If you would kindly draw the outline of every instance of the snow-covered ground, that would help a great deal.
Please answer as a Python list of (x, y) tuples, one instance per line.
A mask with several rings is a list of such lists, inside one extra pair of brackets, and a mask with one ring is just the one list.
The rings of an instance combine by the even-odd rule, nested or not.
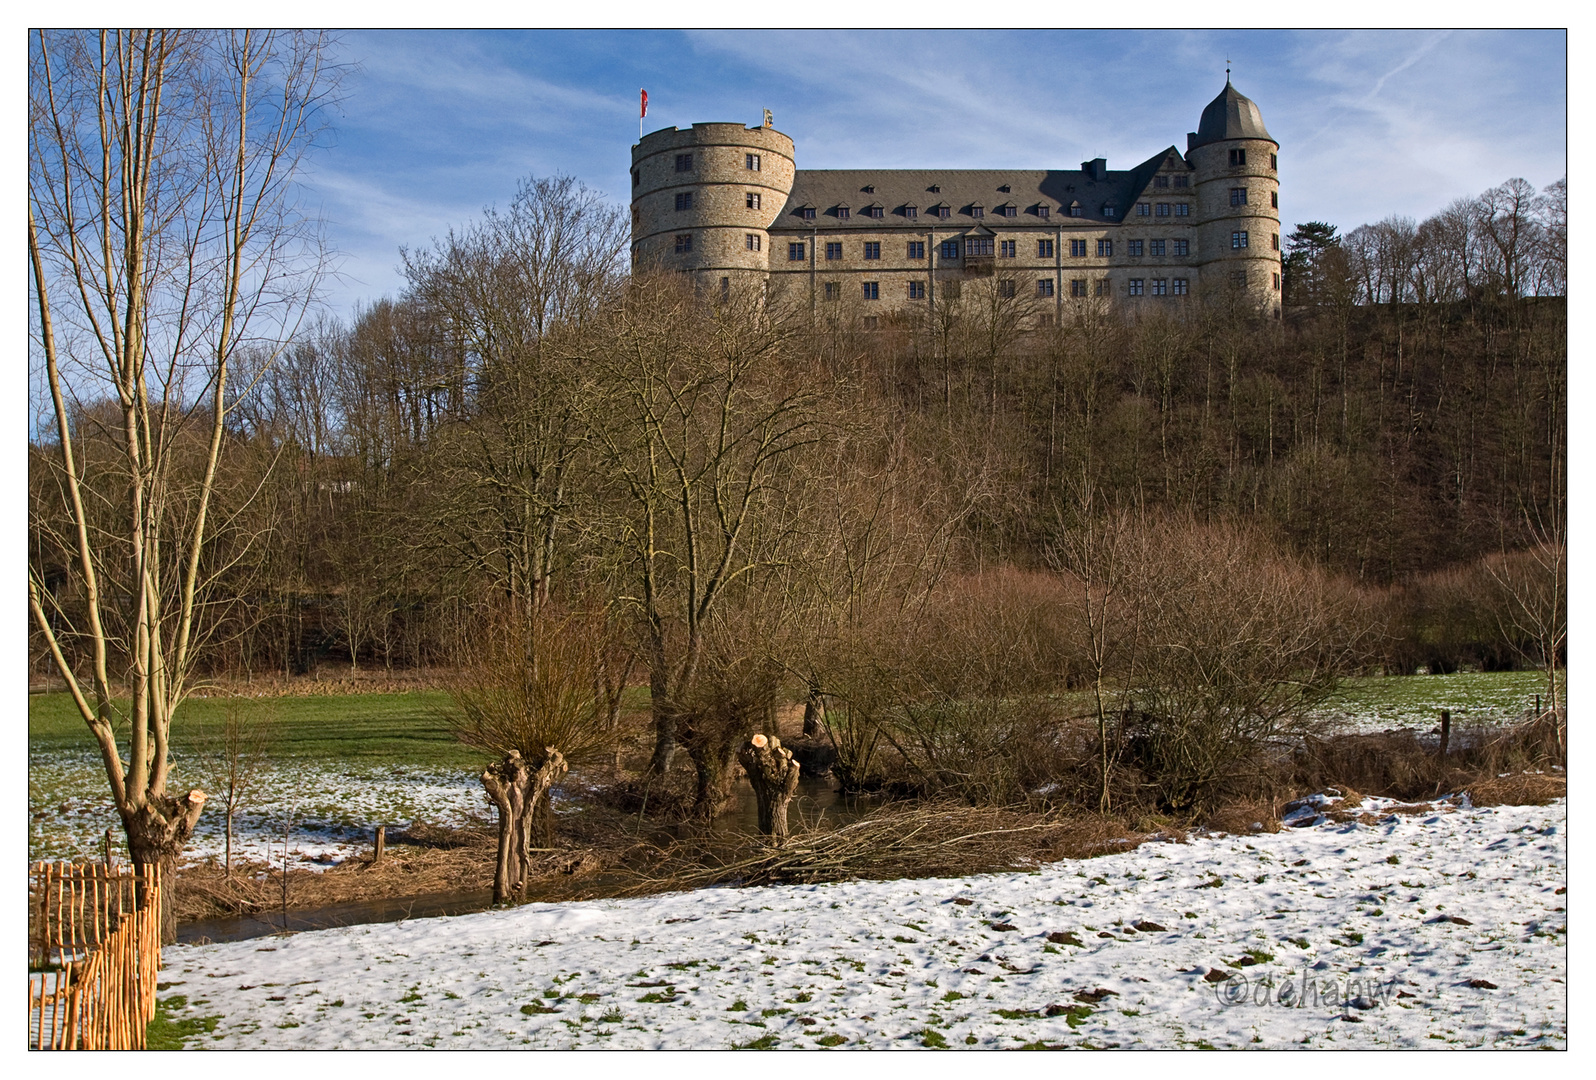
[(1387, 814), (1388, 801), (1366, 800), (1370, 823), (1329, 821), (1310, 806), (1282, 833), (1152, 844), (1119, 855), (1053, 864), (1035, 872), (950, 879), (709, 890), (644, 899), (529, 905), (514, 910), (167, 950), (163, 995), (184, 1017), (220, 1015), (215, 1032), (196, 1043), (219, 1047), (438, 1047), (1015, 1046), (1026, 1044), (1113, 1046), (1564, 1046), (1566, 1039), (1566, 812), (1563, 804)]
[[(325, 867), (347, 857), (369, 853), (375, 824), (405, 825), (418, 820), (439, 825), (462, 826), (473, 816), (490, 816), (492, 810), (478, 777), (463, 770), (446, 772), (381, 765), (346, 766), (305, 762), (293, 762), (263, 770), (235, 821), (234, 856), (276, 862), (282, 858), (286, 824), (288, 850), (293, 866), (308, 868)], [(30, 860), (97, 856), (104, 828), (116, 826), (115, 841), (121, 843), (121, 832), (97, 753), (87, 751), (75, 754), (35, 754), (30, 761)], [(219, 796), (214, 792), (185, 856), (198, 861), (224, 853), (224, 825)]]

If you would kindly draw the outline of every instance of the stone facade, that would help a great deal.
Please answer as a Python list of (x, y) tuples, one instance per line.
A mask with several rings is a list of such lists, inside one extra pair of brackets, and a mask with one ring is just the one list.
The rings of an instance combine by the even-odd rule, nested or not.
[(816, 300), (852, 300), (868, 312), (928, 303), (970, 277), (996, 277), (1002, 294), (1030, 299), (1039, 315), (1079, 298), (1109, 298), (1138, 304), (1169, 303), (1204, 292), (1239, 290), (1260, 307), (1279, 315), (1281, 258), (1278, 200), (1278, 145), (1265, 129), (1257, 106), (1228, 84), (1205, 111), (1183, 154), (1172, 146), (1127, 171), (1111, 171), (1102, 159), (1082, 163), (1080, 170), (796, 170), (793, 141), (773, 128), (711, 122), (655, 131), (633, 146), (633, 266), (681, 270), (726, 286), (733, 274), (766, 274), (785, 289), (806, 291)]

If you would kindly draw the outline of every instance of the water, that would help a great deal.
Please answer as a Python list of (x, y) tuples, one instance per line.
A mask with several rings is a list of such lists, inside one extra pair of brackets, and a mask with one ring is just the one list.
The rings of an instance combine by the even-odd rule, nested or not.
[[(351, 902), (286, 912), (287, 930), (293, 932), (482, 912), (492, 907), (492, 889)], [(789, 827), (794, 831), (818, 827), (836, 828), (864, 817), (880, 803), (878, 798), (842, 795), (823, 777), (801, 777), (799, 787), (789, 808)], [(178, 926), (178, 943), (197, 944), (255, 939), (283, 932), (285, 915), (281, 911), (184, 923)], [(708, 825), (675, 825), (661, 831), (661, 839), (691, 835), (725, 840), (728, 846), (757, 833), (757, 803), (745, 778), (739, 782), (731, 808)], [(562, 901), (578, 886), (586, 894), (630, 880), (621, 875), (601, 874), (568, 881), (554, 881), (532, 889), (527, 900)]]

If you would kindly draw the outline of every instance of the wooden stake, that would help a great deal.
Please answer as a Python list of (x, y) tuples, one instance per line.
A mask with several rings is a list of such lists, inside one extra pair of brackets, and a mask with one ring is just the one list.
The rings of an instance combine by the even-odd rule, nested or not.
[(379, 825), (376, 827), (375, 838), (373, 866), (380, 865), (383, 859), (385, 851), (385, 825)]

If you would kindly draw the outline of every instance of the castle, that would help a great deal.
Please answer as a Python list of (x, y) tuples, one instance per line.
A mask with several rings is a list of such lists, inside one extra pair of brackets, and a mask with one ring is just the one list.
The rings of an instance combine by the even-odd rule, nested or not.
[(799, 170), (793, 141), (769, 124), (703, 123), (651, 132), (632, 147), (632, 253), (634, 267), (675, 268), (726, 288), (733, 274), (753, 273), (806, 290), (814, 300), (855, 300), (866, 312), (934, 302), (971, 276), (996, 277), (999, 296), (1034, 298), (1042, 312), (1068, 298), (1103, 297), (1148, 304), (1220, 289), (1242, 290), (1259, 307), (1279, 316), (1281, 280), (1277, 143), (1267, 132), (1257, 105), (1234, 89), (1228, 79), (1224, 90), (1204, 109), (1183, 155), (1173, 145), (1127, 171), (1109, 170), (1103, 158), (1082, 162), (1079, 170)]

